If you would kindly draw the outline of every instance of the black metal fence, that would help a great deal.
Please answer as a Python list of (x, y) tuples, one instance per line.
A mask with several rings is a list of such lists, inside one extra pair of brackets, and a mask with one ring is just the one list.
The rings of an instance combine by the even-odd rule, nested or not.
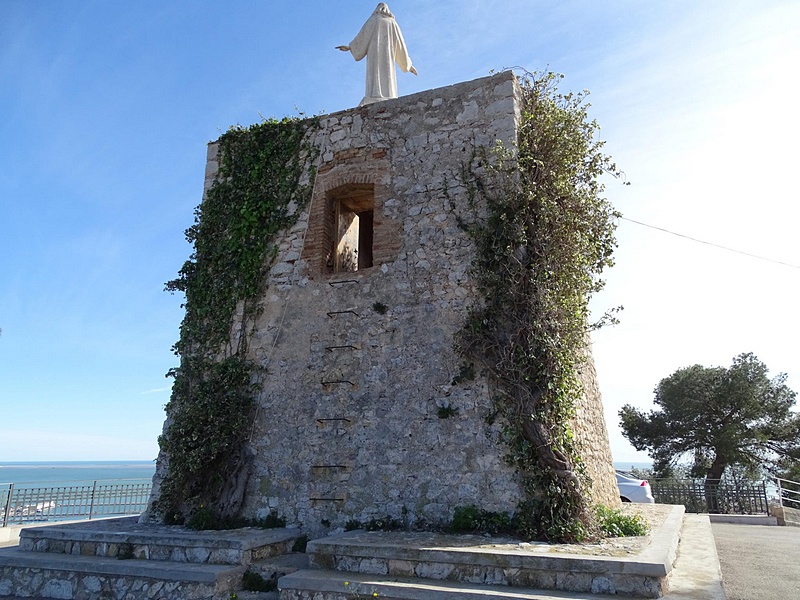
[(766, 482), (729, 482), (722, 480), (697, 480), (649, 479), (656, 503), (684, 505), (687, 512), (696, 513), (727, 514), (769, 514)]
[(105, 483), (97, 481), (83, 485), (31, 487), (8, 484), (0, 487), (0, 526), (48, 521), (59, 521), (75, 519), (91, 519), (95, 517), (138, 514), (145, 511), (152, 487), (149, 480), (136, 481), (127, 479), (125, 483)]

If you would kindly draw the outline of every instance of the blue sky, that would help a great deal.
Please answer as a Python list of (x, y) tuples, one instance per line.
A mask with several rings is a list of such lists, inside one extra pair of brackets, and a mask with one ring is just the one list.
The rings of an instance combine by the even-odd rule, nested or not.
[[(206, 144), (234, 124), (250, 125), (264, 117), (327, 112), (353, 107), (363, 95), (364, 66), (333, 48), (349, 42), (372, 11), (376, 2), (199, 1), (0, 0), (0, 433), (0, 461), (154, 459), (171, 382), (163, 376), (178, 360), (171, 352), (182, 316), (179, 298), (162, 291), (191, 251), (182, 236), (201, 197)], [(657, 382), (678, 368), (694, 364), (727, 366), (738, 353), (752, 351), (775, 372), (788, 372), (790, 387), (800, 391), (800, 328), (796, 308), (800, 294), (800, 197), (795, 178), (800, 163), (798, 105), (800, 52), (800, 2), (790, 1), (554, 2), (524, 0), (390, 1), (420, 76), (399, 74), (400, 95), (474, 79), (508, 66), (564, 72), (564, 90), (590, 89), (591, 116), (599, 121), (607, 149), (632, 185), (607, 181), (607, 196), (626, 217), (713, 243), (795, 265), (791, 267), (742, 255), (621, 220), (616, 267), (608, 273), (608, 287), (592, 304), (597, 312), (624, 304), (621, 325), (594, 334), (594, 351), (615, 461), (646, 461), (619, 434), (617, 412), (624, 403), (649, 408)]]

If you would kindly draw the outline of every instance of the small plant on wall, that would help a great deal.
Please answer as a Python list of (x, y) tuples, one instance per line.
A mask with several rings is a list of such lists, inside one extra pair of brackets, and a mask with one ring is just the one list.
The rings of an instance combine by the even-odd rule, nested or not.
[(266, 121), (248, 128), (234, 127), (219, 139), (219, 174), (196, 211), (194, 224), (186, 230), (186, 238), (193, 246), (193, 253), (180, 270), (178, 278), (167, 283), (167, 290), (185, 294), (185, 315), (174, 351), (180, 356), (180, 365), (167, 374), (175, 378), (172, 395), (167, 407), (167, 424), (159, 443), (168, 464), (155, 510), (169, 522), (182, 522), (197, 513), (205, 525), (234, 517), (241, 507), (251, 454), (246, 443), (255, 408), (255, 395), (264, 374), (247, 354), (249, 336), (267, 281), (267, 274), (277, 252), (273, 241), (277, 233), (293, 225), (310, 198), (311, 186), (300, 184), (306, 174), (314, 175), (312, 163), (316, 155), (307, 142), (309, 130), (316, 127), (316, 119), (286, 119)]
[(474, 240), (478, 252), (473, 267), (483, 301), (471, 310), (456, 343), (464, 357), (487, 371), (494, 388), (495, 410), (503, 418), (508, 460), (521, 472), (524, 495), (514, 520), (524, 537), (577, 542), (597, 535), (595, 516), (590, 506), (590, 482), (583, 472), (580, 454), (570, 424), (583, 389), (578, 377), (587, 342), (589, 297), (603, 287), (598, 275), (612, 263), (616, 212), (601, 196), (603, 187), (597, 179), (605, 173), (619, 175), (614, 164), (601, 152), (602, 144), (594, 139), (598, 126), (588, 119), (584, 94), (558, 93), (558, 74), (530, 74), (519, 79), (522, 107), (516, 152), (499, 147), (494, 152), (476, 156), (463, 175), (475, 211), (459, 217), (462, 226)]

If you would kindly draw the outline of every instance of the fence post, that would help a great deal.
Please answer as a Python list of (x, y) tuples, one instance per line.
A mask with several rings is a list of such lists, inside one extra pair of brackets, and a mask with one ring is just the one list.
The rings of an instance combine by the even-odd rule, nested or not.
[(3, 527), (6, 527), (8, 524), (11, 508), (12, 495), (13, 495), (14, 484), (10, 482), (8, 492), (8, 497), (6, 503), (3, 519)]
[(93, 483), (93, 485), (90, 502), (90, 506), (89, 511), (88, 520), (92, 519), (95, 494), (97, 483), (96, 479)]
[(781, 479), (776, 477), (775, 479), (777, 486), (778, 498), (780, 507), (783, 508), (783, 493), (781, 483)]

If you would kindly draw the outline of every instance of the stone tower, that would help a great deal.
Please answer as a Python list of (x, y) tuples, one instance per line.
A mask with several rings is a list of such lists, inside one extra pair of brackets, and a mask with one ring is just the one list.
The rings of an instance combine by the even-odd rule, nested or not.
[[(409, 522), (443, 523), (451, 519), (454, 507), (474, 504), (488, 510), (513, 512), (521, 496), (518, 475), (505, 461), (499, 425), (486, 418), (492, 413), (490, 385), (480, 373), (470, 373), (453, 346), (454, 336), (463, 324), (467, 307), (478, 300), (470, 269), (476, 248), (458, 225), (456, 215), (468, 205), (467, 191), (460, 185), (460, 173), (476, 148), (515, 144), (519, 115), (518, 87), (511, 72), (323, 116), (312, 143), (320, 152), (311, 201), (297, 223), (278, 239), (279, 254), (270, 272), (267, 293), (250, 344), (250, 353), (267, 370), (250, 442), (256, 456), (245, 496), (244, 515), (257, 518), (273, 511), (317, 537), (355, 520), (362, 522), (388, 517)], [(581, 375), (585, 391), (575, 424), (596, 501), (614, 506), (618, 499), (606, 429), (591, 360)], [(210, 144), (205, 185), (215, 180), (217, 147)]]

